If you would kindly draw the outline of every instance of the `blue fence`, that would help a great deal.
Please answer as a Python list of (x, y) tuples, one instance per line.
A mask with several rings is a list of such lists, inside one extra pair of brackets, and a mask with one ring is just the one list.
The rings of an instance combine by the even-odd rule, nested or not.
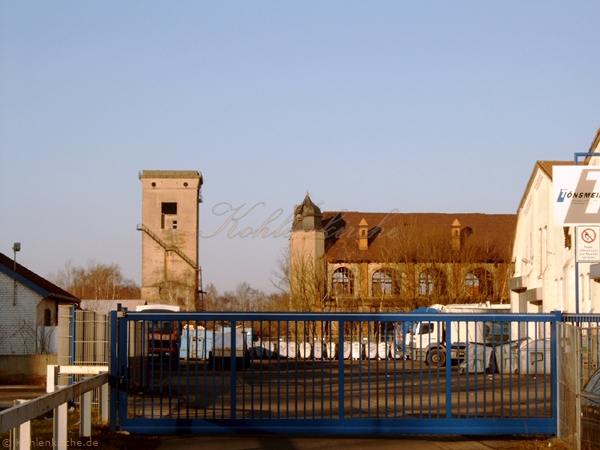
[(560, 314), (378, 314), (322, 313), (155, 313), (113, 312), (111, 326), (113, 347), (111, 355), (112, 405), (111, 426), (137, 433), (204, 433), (249, 432), (329, 434), (495, 434), (556, 434), (556, 326)]

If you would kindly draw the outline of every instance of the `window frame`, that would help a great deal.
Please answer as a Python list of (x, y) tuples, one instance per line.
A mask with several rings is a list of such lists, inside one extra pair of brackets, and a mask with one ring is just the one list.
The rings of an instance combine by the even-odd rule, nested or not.
[(354, 285), (355, 279), (353, 271), (349, 268), (344, 266), (345, 267), (340, 267), (334, 270), (332, 274), (332, 291), (333, 295), (354, 295), (355, 290)]
[(447, 295), (447, 279), (443, 271), (434, 267), (430, 267), (423, 270), (419, 273), (417, 288), (417, 296), (422, 297), (437, 295)]
[(479, 267), (469, 271), (465, 276), (464, 286), (466, 296), (471, 297), (486, 297), (494, 295), (494, 278), (491, 272), (483, 268)]
[(374, 297), (399, 295), (398, 281), (394, 270), (389, 268), (380, 268), (373, 272), (371, 279), (371, 290), (373, 298)]

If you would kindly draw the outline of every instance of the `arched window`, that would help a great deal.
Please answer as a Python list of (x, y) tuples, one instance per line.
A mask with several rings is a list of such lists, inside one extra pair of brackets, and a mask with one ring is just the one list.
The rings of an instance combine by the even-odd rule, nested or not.
[(332, 285), (333, 295), (354, 295), (354, 274), (347, 267), (343, 267), (335, 270), (333, 274)]
[(382, 269), (373, 273), (372, 280), (372, 295), (376, 297), (382, 296), (397, 295), (399, 294), (399, 284), (396, 276), (393, 270), (389, 269)]
[(446, 282), (444, 274), (440, 271), (436, 269), (427, 269), (419, 274), (418, 295), (421, 296), (428, 296), (436, 294), (440, 295), (445, 294), (446, 290)]
[(490, 272), (482, 268), (479, 268), (467, 273), (465, 280), (465, 288), (467, 296), (474, 297), (487, 296), (491, 296), (494, 294), (493, 283), (493, 278)]
[(430, 272), (431, 271), (425, 271), (420, 273), (419, 280), (419, 290), (418, 294), (421, 296), (431, 295), (434, 292), (435, 282), (434, 278)]

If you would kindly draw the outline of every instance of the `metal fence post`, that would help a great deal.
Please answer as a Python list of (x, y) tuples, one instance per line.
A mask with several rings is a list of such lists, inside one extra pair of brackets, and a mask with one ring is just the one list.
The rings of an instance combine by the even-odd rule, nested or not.
[(582, 377), (581, 351), (582, 331), (581, 327), (575, 327), (576, 336), (575, 343), (575, 354), (578, 355), (578, 362), (576, 365), (574, 383), (575, 381), (574, 391), (576, 392), (575, 405), (575, 413), (576, 423), (575, 427), (577, 435), (576, 438), (576, 450), (580, 450), (581, 448), (582, 429), (581, 416), (581, 403)]
[(345, 321), (341, 320), (340, 319), (338, 327), (338, 367), (339, 373), (338, 377), (339, 381), (338, 404), (338, 413), (340, 420), (344, 420), (344, 407), (345, 399), (344, 392), (345, 388), (344, 359), (344, 337)]
[(110, 387), (110, 415), (109, 424), (111, 431), (116, 431), (117, 427), (118, 390), (118, 344), (117, 340), (118, 320), (117, 311), (111, 311), (110, 328), (110, 339), (111, 347), (109, 371), (110, 373), (109, 383)]
[[(451, 321), (447, 319), (444, 323), (446, 334), (446, 365), (445, 369), (446, 389), (446, 418), (452, 418), (452, 406), (453, 408), (452, 399), (453, 395), (452, 382), (452, 343), (453, 341)], [(469, 326), (465, 321), (465, 327)], [(438, 334), (440, 331), (440, 327), (438, 327)], [(484, 366), (485, 364), (485, 355), (484, 357)], [(440, 375), (438, 371), (438, 380)]]

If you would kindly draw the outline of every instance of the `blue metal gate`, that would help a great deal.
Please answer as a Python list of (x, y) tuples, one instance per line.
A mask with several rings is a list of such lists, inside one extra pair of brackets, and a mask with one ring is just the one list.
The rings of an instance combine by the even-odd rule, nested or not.
[(111, 314), (111, 426), (136, 433), (210, 433), (241, 432), (342, 434), (555, 434), (557, 424), (556, 389), (556, 324), (560, 314), (384, 314), (334, 313), (152, 313), (119, 311)]

